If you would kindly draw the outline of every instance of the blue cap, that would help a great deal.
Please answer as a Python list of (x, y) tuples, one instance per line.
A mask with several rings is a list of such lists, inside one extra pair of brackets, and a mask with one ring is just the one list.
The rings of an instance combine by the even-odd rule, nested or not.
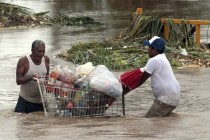
[(151, 47), (155, 49), (160, 53), (163, 53), (165, 48), (165, 41), (161, 38), (157, 36), (155, 36), (149, 40), (145, 40), (144, 43), (145, 46), (147, 46)]

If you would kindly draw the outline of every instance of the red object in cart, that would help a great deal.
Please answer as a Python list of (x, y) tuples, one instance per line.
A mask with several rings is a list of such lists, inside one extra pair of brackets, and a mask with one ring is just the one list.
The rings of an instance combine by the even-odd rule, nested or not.
[(131, 90), (135, 89), (137, 85), (142, 77), (144, 72), (139, 68), (129, 71), (127, 71), (121, 74), (119, 79), (123, 85), (123, 86), (127, 87)]

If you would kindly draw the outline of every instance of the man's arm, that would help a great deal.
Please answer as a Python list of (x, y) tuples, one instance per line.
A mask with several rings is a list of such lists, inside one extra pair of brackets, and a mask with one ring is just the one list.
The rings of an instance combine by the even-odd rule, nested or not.
[(150, 74), (148, 72), (144, 71), (144, 72), (141, 79), (137, 85), (136, 88), (142, 85), (150, 76)]
[(16, 81), (17, 85), (20, 85), (32, 80), (34, 79), (32, 78), (36, 76), (34, 75), (32, 75), (24, 76), (27, 72), (29, 68), (29, 64), (27, 63), (29, 63), (26, 57), (22, 57), (24, 58), (20, 58), (17, 65), (16, 70)]
[[(150, 74), (145, 71), (142, 76), (142, 77), (136, 87), (136, 88), (142, 85), (150, 76)], [(127, 94), (129, 91), (130, 93), (130, 89), (127, 87), (123, 86), (123, 95)]]

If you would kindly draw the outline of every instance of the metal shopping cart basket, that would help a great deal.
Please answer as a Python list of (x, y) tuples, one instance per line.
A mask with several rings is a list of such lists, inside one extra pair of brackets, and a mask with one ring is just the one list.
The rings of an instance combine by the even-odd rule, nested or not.
[(53, 85), (49, 85), (48, 82), (48, 78), (46, 77), (42, 77), (38, 79), (37, 78), (38, 85), (40, 92), (42, 100), (45, 113), (45, 116), (55, 116), (76, 117), (91, 117), (116, 116), (120, 116), (124, 115), (124, 100), (121, 99), (123, 98), (117, 99), (117, 100), (105, 94), (101, 93), (75, 89), (66, 87), (60, 87)]

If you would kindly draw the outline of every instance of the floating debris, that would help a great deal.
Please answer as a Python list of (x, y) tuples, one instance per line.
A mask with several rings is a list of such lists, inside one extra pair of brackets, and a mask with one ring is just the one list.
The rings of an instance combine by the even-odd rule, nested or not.
[(31, 9), (25, 7), (12, 4), (0, 2), (0, 27), (5, 27), (3, 28), (10, 27), (16, 27), (23, 26), (27, 27), (40, 26), (74, 26), (93, 27), (103, 25), (102, 23), (98, 22), (91, 18), (86, 16), (76, 17), (70, 17), (64, 14), (59, 13), (54, 16), (56, 17), (51, 17), (47, 15), (49, 12), (50, 11), (44, 12), (40, 12), (38, 13)]
[[(102, 64), (106, 65), (110, 69), (114, 71), (126, 70), (135, 68), (140, 67), (144, 67), (148, 59), (147, 52), (147, 48), (143, 46), (143, 41), (150, 38), (155, 35), (162, 36), (163, 34), (163, 23), (160, 22), (160, 18), (155, 16), (151, 16), (137, 15), (131, 22), (130, 26), (126, 28), (118, 35), (109, 40), (105, 40), (101, 42), (78, 43), (73, 45), (70, 49), (57, 55), (59, 57), (76, 64), (83, 64), (90, 61), (95, 65)], [(200, 48), (197, 48), (195, 43), (194, 38), (189, 32), (191, 32), (191, 26), (187, 26), (184, 22), (180, 25), (174, 25), (169, 18), (168, 21), (170, 35), (169, 39), (166, 43), (166, 48), (165, 52), (172, 66), (177, 67), (188, 67), (193, 65), (204, 66), (210, 66), (210, 56), (209, 49), (207, 44), (201, 44)]]
[(64, 14), (59, 13), (59, 15), (58, 13), (55, 17), (51, 18), (50, 22), (52, 26), (56, 26), (54, 25), (61, 26), (77, 26), (92, 27), (103, 25), (102, 23), (98, 22), (97, 22), (93, 19), (89, 17), (85, 16), (77, 17), (70, 17)]
[[(155, 35), (163, 37), (163, 30), (164, 32), (163, 23), (158, 16), (149, 16), (137, 14), (133, 15), (129, 26), (123, 30), (116, 36), (108, 40), (96, 42), (81, 43), (77, 43), (72, 46), (70, 46), (69, 50), (63, 51), (56, 56), (71, 62), (77, 64), (83, 64), (90, 61), (95, 65), (102, 64), (106, 65), (110, 69), (114, 71), (127, 70), (139, 67), (143, 67), (146, 63), (148, 59), (147, 53), (147, 49), (142, 44), (145, 39), (148, 39)], [(195, 27), (184, 22), (181, 24), (173, 24), (172, 19), (166, 18), (167, 23), (169, 28), (169, 32), (170, 36), (166, 43), (166, 49), (165, 53), (169, 59), (172, 66), (179, 67), (188, 67), (193, 65), (202, 66), (210, 66), (210, 59), (209, 44), (201, 43), (198, 49), (194, 40), (193, 32), (195, 31)], [(100, 23), (89, 17), (84, 16), (80, 17), (70, 17), (64, 14), (58, 14), (53, 18), (46, 15), (50, 12), (40, 12), (38, 13), (31, 9), (25, 7), (7, 3), (0, 2), (0, 27), (4, 28), (11, 27), (16, 27), (23, 26), (27, 27), (40, 26), (77, 26), (92, 27), (104, 25)]]
[(121, 47), (124, 46), (123, 43), (117, 42), (110, 40), (105, 40), (100, 42), (99, 42), (79, 43), (73, 45), (71, 49), (65, 51), (60, 53), (57, 55), (58, 57), (74, 63), (77, 64), (83, 64), (87, 62), (92, 62), (94, 66), (95, 65), (102, 64), (107, 66), (111, 70), (116, 71), (134, 68), (135, 67), (143, 66), (146, 62), (148, 58), (147, 54), (147, 50), (143, 48), (135, 47), (129, 47), (125, 48)]
[(0, 2), (0, 13), (1, 11), (0, 18), (0, 27), (9, 27), (26, 26), (36, 26), (43, 25), (47, 23), (49, 18), (49, 17), (45, 15), (50, 12), (49, 11), (45, 12), (41, 12), (37, 13), (35, 12), (31, 9), (25, 7), (12, 4)]

